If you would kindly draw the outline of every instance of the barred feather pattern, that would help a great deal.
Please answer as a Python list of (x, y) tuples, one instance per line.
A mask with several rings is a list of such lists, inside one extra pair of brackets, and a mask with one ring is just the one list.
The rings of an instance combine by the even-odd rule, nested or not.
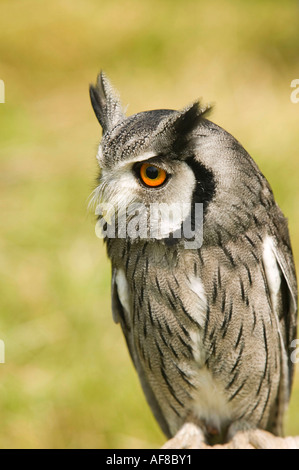
[[(108, 251), (114, 269), (122, 269), (127, 280), (130, 297), (130, 310), (120, 319), (134, 363), (140, 363), (145, 375), (147, 383), (152, 391), (166, 421), (170, 435), (174, 435), (189, 416), (193, 416), (206, 426), (216, 428), (221, 432), (233, 422), (242, 420), (250, 425), (281, 434), (281, 417), (285, 406), (277, 406), (282, 369), (283, 346), (276, 316), (272, 309), (270, 295), (261, 255), (263, 238), (255, 229), (223, 245), (203, 247), (197, 251), (185, 250), (160, 244), (153, 249), (150, 243), (143, 243), (142, 250), (138, 243), (128, 243), (122, 240), (115, 241), (108, 240)], [(194, 279), (200, 280), (202, 287), (202, 296), (190, 288)], [(288, 400), (284, 397), (283, 404)]]
[[(120, 323), (135, 367), (148, 402), (163, 431), (168, 437), (172, 436), (188, 421), (196, 423), (206, 436), (218, 434), (221, 440), (232, 431), (253, 426), (281, 435), (284, 411), (289, 400), (294, 366), (291, 361), (291, 345), (296, 333), (297, 311), (297, 282), (286, 220), (275, 202), (271, 188), (255, 163), (239, 142), (223, 129), (206, 119), (206, 112), (196, 102), (179, 111), (163, 109), (142, 112), (126, 118), (118, 96), (103, 72), (90, 90), (92, 106), (104, 132), (97, 155), (101, 173), (91, 202), (98, 202), (101, 224), (101, 202), (109, 203), (112, 210), (105, 213), (103, 230), (116, 210), (125, 213), (131, 204), (179, 203), (203, 204), (203, 245), (197, 250), (184, 249), (183, 240), (174, 240), (172, 231), (167, 228), (165, 240), (123, 238), (118, 230), (116, 238), (106, 238), (108, 254), (112, 262), (112, 308), (114, 320)], [(164, 183), (154, 188), (145, 184), (137, 170), (141, 161), (162, 168), (169, 176)], [(191, 208), (192, 223), (195, 216)]]

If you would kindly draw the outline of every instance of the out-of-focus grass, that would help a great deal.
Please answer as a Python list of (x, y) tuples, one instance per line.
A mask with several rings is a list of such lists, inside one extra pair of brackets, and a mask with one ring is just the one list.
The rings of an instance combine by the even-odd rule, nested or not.
[[(296, 1), (253, 1), (143, 0), (106, 1), (88, 0), (41, 2), (31, 0), (2, 0), (0, 22), (0, 77), (6, 85), (6, 104), (0, 104), (1, 208), (0, 272), (1, 279), (0, 334), (6, 345), (6, 364), (0, 364), (0, 446), (4, 448), (29, 447), (95, 447), (124, 448), (161, 446), (164, 439), (146, 404), (118, 326), (113, 325), (110, 309), (110, 267), (101, 243), (94, 235), (94, 218), (87, 213), (87, 200), (93, 188), (97, 170), (94, 157), (101, 132), (90, 107), (87, 88), (100, 69), (104, 69), (121, 92), (125, 104), (130, 103), (129, 113), (157, 107), (179, 108), (201, 95), (205, 102), (216, 103), (212, 119), (235, 135), (253, 156), (271, 183), (278, 202), (289, 219), (295, 257), (299, 267), (298, 177), (299, 163), (298, 123), (299, 106), (290, 102), (290, 81), (299, 77), (298, 5)], [(299, 435), (299, 379), (297, 373), (287, 423), (287, 432)]]

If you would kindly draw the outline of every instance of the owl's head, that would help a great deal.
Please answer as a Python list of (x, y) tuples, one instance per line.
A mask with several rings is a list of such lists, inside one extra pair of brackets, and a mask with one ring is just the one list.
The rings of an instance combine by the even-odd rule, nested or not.
[[(126, 212), (128, 207), (148, 207), (155, 204), (185, 207), (176, 214), (166, 228), (162, 228), (159, 238), (166, 238), (179, 229), (186, 218), (191, 217), (194, 229), (194, 205), (201, 204), (203, 208), (203, 221), (204, 243), (215, 243), (227, 235), (238, 236), (239, 232), (245, 230), (252, 221), (252, 212), (259, 204), (260, 192), (265, 186), (265, 181), (254, 162), (238, 141), (223, 129), (206, 119), (209, 108), (202, 108), (198, 101), (180, 111), (164, 109), (142, 112), (126, 117), (118, 95), (102, 72), (98, 77), (96, 86), (90, 85), (90, 97), (95, 114), (103, 130), (103, 135), (98, 149), (97, 158), (100, 168), (99, 184), (94, 193), (96, 202), (107, 205), (117, 212)], [(111, 216), (108, 212), (106, 219), (110, 224)]]

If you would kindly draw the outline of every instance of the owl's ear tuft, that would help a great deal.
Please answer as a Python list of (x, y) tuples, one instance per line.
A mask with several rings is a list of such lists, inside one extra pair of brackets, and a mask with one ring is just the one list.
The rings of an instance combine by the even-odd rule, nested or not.
[(201, 108), (199, 101), (197, 101), (185, 108), (181, 111), (179, 111), (177, 118), (173, 121), (173, 126), (178, 136), (186, 136), (195, 129), (201, 120), (206, 117), (209, 112), (211, 111), (211, 107)]
[(176, 111), (161, 122), (157, 130), (157, 135), (161, 137), (163, 142), (168, 144), (174, 150), (178, 153), (182, 151), (185, 147), (190, 138), (190, 134), (207, 115), (211, 110), (210, 106), (203, 108), (200, 105), (199, 101), (197, 101), (180, 111)]
[(103, 134), (110, 130), (119, 122), (123, 120), (125, 116), (118, 94), (113, 88), (110, 82), (104, 73), (102, 71), (98, 76), (96, 85), (90, 85), (89, 89), (91, 102), (96, 116), (103, 130)]

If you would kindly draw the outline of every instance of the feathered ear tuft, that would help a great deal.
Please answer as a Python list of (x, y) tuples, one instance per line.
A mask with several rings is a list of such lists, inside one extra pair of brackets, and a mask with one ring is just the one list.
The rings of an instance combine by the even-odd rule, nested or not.
[(168, 143), (174, 151), (179, 152), (186, 147), (186, 143), (188, 142), (190, 134), (207, 115), (211, 110), (210, 106), (203, 108), (200, 105), (199, 101), (197, 101), (180, 111), (176, 111), (168, 117), (162, 120), (157, 129), (156, 133), (157, 137), (160, 137), (164, 143)]
[(185, 108), (181, 111), (179, 111), (179, 114), (173, 123), (173, 127), (178, 135), (185, 136), (192, 132), (194, 128), (198, 125), (201, 120), (206, 117), (209, 112), (211, 111), (211, 107), (201, 108), (199, 101), (196, 101), (191, 105)]
[(118, 123), (118, 122), (122, 121), (125, 117), (119, 97), (117, 93), (113, 88), (105, 74), (102, 72), (97, 76), (97, 81), (96, 86), (90, 85), (90, 96), (92, 105), (96, 116), (103, 130), (103, 135)]

